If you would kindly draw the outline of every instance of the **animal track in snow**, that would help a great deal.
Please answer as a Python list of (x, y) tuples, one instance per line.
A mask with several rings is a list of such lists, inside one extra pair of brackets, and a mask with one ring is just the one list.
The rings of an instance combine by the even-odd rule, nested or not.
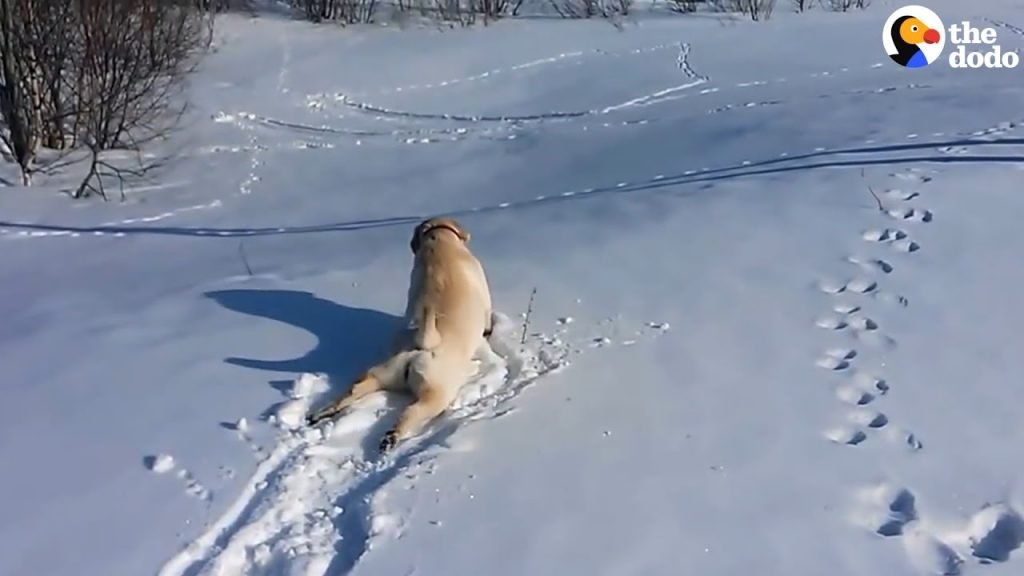
[(864, 277), (857, 277), (846, 284), (846, 289), (861, 294), (866, 294), (876, 290), (877, 284), (874, 280)]
[(857, 507), (855, 511), (856, 523), (880, 535), (888, 537), (897, 536), (903, 533), (906, 526), (919, 519), (916, 507), (916, 497), (910, 490), (886, 483), (881, 483), (860, 490), (855, 496)]
[(907, 238), (907, 234), (905, 231), (897, 229), (886, 228), (884, 229), (870, 229), (863, 232), (862, 237), (864, 239), (871, 242), (889, 242), (897, 240), (901, 240)]
[(889, 292), (874, 292), (871, 297), (886, 304), (898, 305), (904, 307), (909, 306), (909, 299), (902, 295)]
[(929, 176), (921, 174), (921, 170), (917, 169), (910, 169), (903, 172), (898, 172), (890, 174), (890, 176), (899, 180), (916, 183), (925, 183), (929, 182), (933, 179)]
[(817, 326), (831, 330), (842, 330), (848, 328), (856, 332), (869, 332), (877, 330), (879, 326), (874, 320), (862, 314), (858, 313), (860, 308), (852, 305), (842, 304), (834, 307), (834, 312), (832, 313), (819, 316), (815, 322)]
[(819, 281), (818, 286), (821, 291), (833, 295), (849, 292), (861, 294), (867, 294), (876, 290), (877, 286), (877, 282), (867, 277), (856, 277), (846, 282), (839, 281), (833, 278), (826, 278)]
[(920, 245), (909, 239), (902, 239), (890, 243), (890, 246), (894, 249), (901, 252), (910, 253), (918, 251), (920, 249)]
[(886, 211), (887, 214), (894, 219), (901, 220), (905, 220), (918, 221), (927, 223), (933, 221), (933, 213), (929, 210), (923, 210), (915, 208), (896, 208)]
[(838, 294), (844, 292), (846, 289), (846, 284), (831, 278), (827, 278), (819, 281), (818, 286), (821, 291), (830, 294)]
[(687, 60), (691, 45), (685, 42), (678, 44), (679, 49), (678, 66), (686, 81), (681, 84), (673, 86), (602, 108), (566, 111), (554, 111), (531, 114), (506, 114), (502, 115), (486, 114), (428, 113), (394, 109), (363, 101), (358, 101), (345, 94), (334, 95), (334, 100), (351, 109), (375, 114), (379, 116), (403, 119), (434, 120), (478, 123), (482, 122), (501, 123), (529, 123), (607, 115), (623, 109), (646, 106), (656, 103), (678, 99), (684, 96), (683, 92), (697, 86), (707, 83), (709, 78), (695, 73)]
[(924, 573), (951, 575), (961, 574), (966, 563), (973, 558), (979, 565), (1008, 561), (1014, 551), (1024, 545), (1024, 520), (1019, 511), (1004, 503), (989, 503), (961, 522), (944, 521), (940, 530), (921, 509), (916, 497), (910, 489), (887, 483), (880, 483), (863, 489), (855, 494), (856, 505), (852, 518), (855, 523), (883, 537), (899, 539), (910, 563)]
[[(682, 48), (676, 62), (686, 78), (695, 81), (694, 85), (704, 84), (711, 79), (695, 72), (688, 60), (690, 45), (686, 43), (668, 43), (645, 48), (624, 50), (619, 52), (597, 50), (565, 52), (554, 56), (538, 59), (504, 68), (497, 68), (473, 75), (445, 80), (367, 91), (337, 91), (333, 93), (311, 94), (307, 96), (307, 108), (324, 110), (329, 102), (344, 102), (355, 97), (363, 98), (368, 96), (393, 94), (419, 90), (454, 87), (478, 81), (488, 80), (507, 75), (511, 72), (521, 71), (546, 65), (572, 62), (581, 65), (583, 57), (598, 55), (609, 57), (615, 57), (648, 54), (676, 47)], [(877, 89), (860, 89), (843, 93), (856, 94), (882, 93), (903, 88), (909, 89), (930, 87), (925, 85), (910, 84), (905, 86), (896, 86)], [(738, 82), (733, 85), (734, 88), (746, 88), (766, 86), (773, 82), (780, 83), (786, 82), (785, 77), (774, 80), (761, 80)], [(664, 91), (654, 99), (660, 101), (676, 99), (663, 97), (678, 91), (678, 87)], [(721, 92), (721, 86), (700, 90), (698, 96)], [(809, 74), (808, 78), (829, 77), (834, 72)], [(833, 94), (818, 95), (819, 98), (832, 98)], [(842, 67), (839, 72), (848, 72), (850, 67)], [(638, 99), (650, 103), (650, 96)], [(609, 107), (617, 110), (621, 105)], [(738, 107), (730, 105), (728, 109)]]
[(875, 429), (883, 428), (889, 423), (888, 418), (884, 413), (875, 411), (865, 410), (859, 410), (850, 413), (848, 417), (851, 422), (859, 426)]
[(947, 521), (943, 522), (945, 529), (938, 531), (921, 511), (915, 495), (907, 488), (883, 482), (860, 490), (855, 495), (855, 506), (852, 519), (854, 523), (883, 537), (900, 539), (910, 562), (918, 569), (927, 573), (954, 575), (960, 574), (969, 557), (981, 564), (1009, 561), (1012, 553), (1024, 544), (1024, 519), (1018, 511), (1004, 503), (987, 504), (956, 526)]
[(264, 448), (256, 443), (249, 434), (249, 424), (247, 418), (241, 418), (232, 423), (226, 422), (221, 424), (222, 427), (235, 432), (239, 440), (246, 444), (258, 460), (262, 460), (266, 455)]
[(860, 369), (851, 371), (848, 380), (836, 388), (836, 396), (842, 401), (849, 404), (861, 406), (872, 402), (879, 396), (883, 396), (889, 392), (889, 386), (885, 380), (876, 377)]
[(884, 190), (883, 195), (892, 200), (903, 201), (910, 201), (920, 196), (920, 193), (915, 191), (907, 191), (897, 188), (893, 188)]
[(833, 330), (840, 330), (846, 328), (848, 325), (847, 321), (840, 315), (822, 315), (815, 321), (816, 325), (823, 328)]
[(914, 523), (905, 527), (901, 537), (905, 551), (912, 565), (921, 572), (946, 576), (956, 576), (960, 574), (964, 563), (963, 558), (952, 548), (918, 523)]
[(837, 388), (836, 392), (837, 398), (846, 403), (859, 406), (867, 405), (875, 399), (874, 395), (870, 393), (851, 386), (843, 386)]
[(859, 331), (873, 331), (878, 329), (878, 324), (870, 318), (860, 315), (850, 317), (849, 326), (853, 329)]
[[(825, 436), (835, 444), (858, 445), (868, 439), (868, 431), (874, 430), (886, 437), (900, 439), (913, 450), (919, 450), (921, 446), (913, 434), (890, 425), (889, 417), (882, 411), (867, 408), (890, 391), (885, 380), (853, 368), (851, 360), (834, 350), (816, 360), (819, 367), (832, 371), (848, 371), (853, 375), (834, 389), (837, 400), (854, 408), (845, 415), (848, 422), (826, 430)], [(881, 331), (878, 322), (863, 312), (860, 305), (850, 301), (838, 301), (833, 304), (832, 311), (816, 318), (816, 326), (834, 331), (845, 331), (856, 339), (859, 344), (882, 350), (890, 350), (896, 347), (896, 340)], [(879, 290), (878, 281), (867, 275), (854, 277), (846, 282), (833, 278), (820, 279), (817, 286), (820, 290), (835, 297), (857, 294), (866, 295), (873, 299), (907, 305), (906, 297)], [(869, 228), (860, 233), (864, 241), (885, 245), (897, 251), (908, 253), (917, 251), (920, 247), (910, 239), (906, 231), (897, 227)], [(895, 272), (895, 265), (883, 258), (854, 255), (845, 259), (863, 272), (873, 275), (887, 275)], [(917, 193), (894, 188), (883, 191), (882, 196), (891, 202), (906, 202), (918, 197)], [(889, 210), (890, 216), (897, 214), (907, 220), (917, 217), (921, 220), (930, 220), (930, 212), (908, 208)], [(892, 175), (910, 181), (925, 182), (927, 178), (913, 170)]]
[(827, 370), (836, 371), (840, 371), (848, 369), (851, 365), (851, 361), (857, 356), (856, 350), (844, 348), (833, 348), (826, 351), (816, 362), (818, 366)]
[(1004, 504), (996, 504), (987, 506), (972, 516), (967, 525), (966, 532), (968, 542), (972, 555), (984, 563), (993, 562), (1004, 562), (1008, 560), (1011, 553), (1024, 544), (1024, 518), (1016, 511)]
[(920, 246), (909, 238), (906, 231), (898, 229), (886, 228), (882, 229), (870, 229), (863, 232), (862, 238), (867, 241), (886, 245), (897, 251), (907, 253), (915, 252), (919, 250)]
[(212, 492), (196, 479), (194, 475), (189, 469), (179, 466), (171, 455), (167, 454), (160, 454), (158, 455), (148, 456), (143, 459), (144, 466), (151, 471), (158, 474), (166, 474), (170, 473), (177, 468), (173, 475), (184, 483), (186, 494), (207, 502), (212, 501)]
[(861, 443), (867, 439), (866, 433), (862, 430), (851, 427), (836, 427), (826, 431), (825, 436), (834, 443), (855, 446)]
[(847, 304), (839, 304), (834, 307), (834, 313), (821, 316), (816, 320), (816, 326), (832, 330), (842, 330), (849, 329), (860, 342), (876, 348), (891, 349), (897, 343), (894, 339), (880, 332), (878, 323), (874, 320), (861, 312), (858, 306)]
[(894, 268), (890, 263), (882, 259), (876, 258), (863, 258), (852, 256), (847, 258), (847, 261), (858, 266), (867, 271), (875, 271), (887, 274), (893, 272)]

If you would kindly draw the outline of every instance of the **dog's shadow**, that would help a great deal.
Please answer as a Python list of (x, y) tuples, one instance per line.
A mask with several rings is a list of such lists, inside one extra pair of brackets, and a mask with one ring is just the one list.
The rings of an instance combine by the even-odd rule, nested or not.
[[(317, 344), (302, 356), (286, 359), (225, 358), (226, 363), (247, 368), (298, 375), (304, 373), (324, 373), (332, 384), (331, 398), (348, 390), (354, 377), (385, 357), (392, 336), (401, 325), (400, 317), (371, 309), (351, 307), (321, 298), (310, 292), (286, 290), (231, 289), (208, 292), (204, 295), (229, 310), (273, 320), (305, 330), (317, 338)], [(291, 380), (272, 380), (270, 385), (284, 394), (288, 393), (292, 384)], [(273, 412), (277, 406), (271, 406), (263, 416)]]

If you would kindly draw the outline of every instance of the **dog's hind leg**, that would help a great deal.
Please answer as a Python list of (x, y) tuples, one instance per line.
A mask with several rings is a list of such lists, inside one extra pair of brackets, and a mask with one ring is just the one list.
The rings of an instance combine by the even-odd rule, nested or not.
[(307, 424), (312, 425), (316, 423), (339, 413), (366, 396), (379, 391), (401, 389), (406, 386), (406, 373), (410, 360), (417, 351), (405, 351), (393, 356), (387, 361), (372, 368), (354, 382), (350, 390), (345, 394), (330, 404), (308, 415), (306, 419)]
[(456, 396), (457, 390), (424, 382), (420, 386), (417, 400), (404, 410), (394, 428), (383, 436), (379, 447), (382, 452), (386, 452), (392, 449), (400, 442), (416, 434), (429, 422), (446, 410)]
[(308, 425), (313, 425), (321, 421), (331, 417), (341, 412), (357, 401), (370, 394), (384, 389), (381, 381), (369, 372), (353, 384), (350, 390), (345, 394), (330, 404), (308, 415), (306, 421)]

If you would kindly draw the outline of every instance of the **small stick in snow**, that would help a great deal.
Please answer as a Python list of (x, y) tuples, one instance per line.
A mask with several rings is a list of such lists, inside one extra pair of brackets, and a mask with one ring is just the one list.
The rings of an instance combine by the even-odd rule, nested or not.
[(532, 290), (528, 304), (528, 307), (524, 319), (522, 326), (521, 344), (525, 344), (526, 336), (529, 323), (530, 316), (532, 312), (532, 306), (537, 290), (535, 286)]
[(879, 211), (884, 213), (885, 211), (884, 207), (881, 200), (878, 196), (869, 184), (867, 187), (869, 191), (876, 201)]
[[(871, 186), (868, 183), (867, 188), (870, 194), (872, 195), (876, 202), (880, 212), (885, 213), (885, 210), (882, 202)], [(862, 179), (865, 175), (864, 170), (862, 167), (861, 172)]]
[(239, 247), (239, 254), (241, 258), (249, 277), (253, 277), (253, 272), (248, 261), (246, 254), (244, 250), (244, 242), (240, 240)]

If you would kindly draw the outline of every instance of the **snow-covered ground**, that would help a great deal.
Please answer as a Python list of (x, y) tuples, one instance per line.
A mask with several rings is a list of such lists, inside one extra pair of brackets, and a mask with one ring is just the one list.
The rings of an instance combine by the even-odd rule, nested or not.
[[(195, 110), (155, 183), (127, 191), (127, 202), (71, 202), (50, 186), (0, 192), (0, 463), (0, 575), (564, 575), (1013, 575), (1024, 571), (1023, 389), (1020, 368), (1024, 231), (1024, 85), (1018, 70), (956, 71), (943, 64), (908, 71), (890, 62), (880, 46), (882, 22), (899, 3), (878, 0), (867, 12), (789, 14), (782, 4), (769, 22), (641, 14), (619, 31), (606, 23), (526, 19), (461, 30), (321, 27), (270, 17), (222, 17), (218, 49), (194, 81)], [(491, 355), (448, 416), (386, 458), (374, 446), (404, 399), (372, 396), (322, 431), (301, 425), (306, 408), (338, 393), (383, 350), (404, 306), (411, 229), (424, 215), (453, 214), (468, 227), (502, 315)], [(1024, 10), (1014, 0), (929, 2), (946, 21), (996, 25), (1003, 49), (1024, 49)], [(524, 345), (521, 320), (535, 289)]]

